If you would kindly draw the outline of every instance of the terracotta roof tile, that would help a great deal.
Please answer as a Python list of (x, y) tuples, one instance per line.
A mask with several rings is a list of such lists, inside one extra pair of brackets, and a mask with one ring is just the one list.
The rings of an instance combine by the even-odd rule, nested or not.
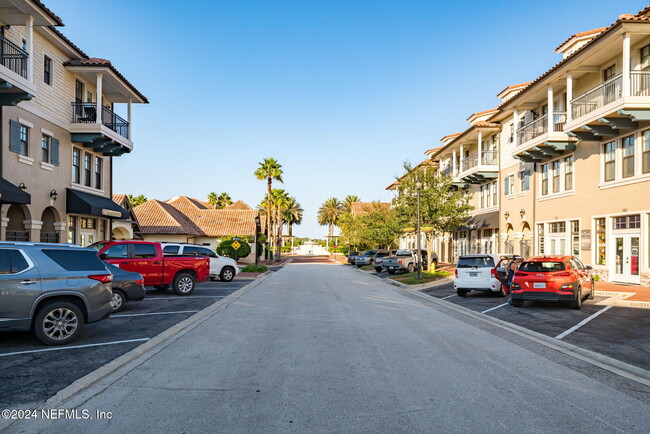
[(128, 196), (125, 194), (113, 194), (112, 197), (112, 201), (123, 207), (124, 207), (125, 204), (129, 202), (128, 200)]
[(582, 37), (600, 33), (606, 29), (608, 27), (602, 27), (600, 28), (594, 29), (578, 33), (572, 35), (555, 49), (555, 51), (558, 51), (574, 39), (580, 38)]
[(477, 122), (474, 122), (472, 125), (475, 127), (482, 127), (486, 128), (491, 127), (498, 127), (502, 126), (498, 123), (491, 122), (485, 121), (481, 121)]
[(229, 210), (250, 210), (254, 209), (244, 202), (240, 200), (237, 201), (225, 207), (224, 209)]
[[(454, 138), (462, 134), (462, 132), (457, 132), (459, 133), (456, 133), (444, 136), (441, 140), (442, 141), (443, 141), (448, 138)], [(433, 148), (436, 149), (438, 148)]]
[(35, 4), (41, 9), (55, 21), (57, 22), (57, 25), (62, 26), (64, 25), (62, 19), (47, 7), (39, 0), (33, 0), (31, 1)]
[(164, 234), (173, 235), (180, 235), (200, 236), (204, 233), (178, 210), (169, 204), (154, 199), (146, 202), (134, 208), (134, 212), (140, 225), (140, 233), (145, 234), (160, 235)]
[(474, 113), (470, 115), (467, 119), (469, 121), (472, 117), (476, 117), (482, 115), (488, 114), (492, 112), (495, 112), (499, 109), (495, 108), (493, 109), (487, 110), (479, 112)]
[(386, 202), (356, 202), (351, 204), (351, 211), (352, 215), (356, 215), (357, 216), (366, 214), (370, 211), (375, 207), (379, 207), (383, 209), (389, 209), (391, 206), (391, 204)]
[(530, 82), (526, 82), (518, 84), (508, 86), (498, 93), (497, 96), (498, 96), (510, 90), (516, 89), (521, 87), (522, 88), (528, 86), (528, 85), (533, 82), (528, 81)]

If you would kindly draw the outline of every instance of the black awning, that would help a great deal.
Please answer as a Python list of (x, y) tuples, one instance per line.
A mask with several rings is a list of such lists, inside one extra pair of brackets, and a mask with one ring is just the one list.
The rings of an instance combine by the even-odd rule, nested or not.
[(0, 204), (31, 204), (31, 197), (30, 195), (8, 181), (0, 177)]
[(83, 214), (108, 218), (125, 219), (129, 219), (129, 212), (114, 202), (109, 198), (79, 191), (68, 188), (66, 197), (67, 202), (66, 207), (66, 213)]

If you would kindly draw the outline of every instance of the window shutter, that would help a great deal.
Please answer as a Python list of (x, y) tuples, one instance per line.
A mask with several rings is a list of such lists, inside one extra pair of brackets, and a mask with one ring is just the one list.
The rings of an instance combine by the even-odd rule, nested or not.
[(60, 165), (59, 164), (59, 140), (55, 138), (51, 137), (51, 163), (56, 166)]
[(529, 190), (530, 176), (530, 172), (531, 171), (527, 170), (523, 172), (524, 182), (524, 190)]
[(21, 149), (20, 136), (20, 129), (21, 125), (18, 121), (10, 120), (10, 138), (9, 149), (13, 152), (20, 153)]
[(504, 193), (506, 196), (509, 195), (509, 180), (507, 176), (504, 180)]

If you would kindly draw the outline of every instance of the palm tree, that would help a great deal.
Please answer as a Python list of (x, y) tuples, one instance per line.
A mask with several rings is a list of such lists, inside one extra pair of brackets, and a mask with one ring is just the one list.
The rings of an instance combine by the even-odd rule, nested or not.
[(350, 195), (346, 196), (343, 202), (343, 206), (344, 206), (346, 212), (351, 212), (352, 203), (360, 202), (360, 198), (358, 196), (354, 195)]
[(231, 204), (232, 204), (232, 200), (230, 196), (229, 196), (227, 192), (222, 192), (217, 196), (215, 205), (213, 206), (217, 209), (222, 209)]
[(273, 180), (276, 180), (283, 184), (282, 176), (283, 172), (281, 168), (281, 164), (277, 162), (274, 158), (266, 158), (261, 163), (260, 161), (259, 166), (254, 173), (255, 177), (259, 180), (267, 180), (267, 217), (266, 221), (267, 243), (267, 258), (270, 245), (271, 234), (270, 229), (270, 221), (269, 217), (271, 216), (271, 193)]
[(295, 197), (290, 197), (286, 208), (284, 212), (284, 219), (288, 227), (288, 235), (292, 238), (292, 229), (293, 225), (299, 225), (302, 223), (303, 215), (303, 210), (300, 204)]
[(215, 209), (218, 202), (218, 197), (216, 193), (214, 192), (212, 192), (208, 194), (207, 198), (207, 202)]
[(322, 204), (318, 211), (318, 221), (320, 225), (329, 225), (328, 236), (328, 242), (329, 244), (329, 239), (333, 237), (334, 227), (338, 222), (342, 214), (344, 207), (342, 203), (337, 199), (333, 197), (330, 197)]
[(279, 261), (281, 256), (282, 236), (282, 231), (284, 224), (284, 212), (288, 205), (290, 197), (283, 189), (272, 189), (272, 204), (275, 216), (276, 232), (276, 261)]

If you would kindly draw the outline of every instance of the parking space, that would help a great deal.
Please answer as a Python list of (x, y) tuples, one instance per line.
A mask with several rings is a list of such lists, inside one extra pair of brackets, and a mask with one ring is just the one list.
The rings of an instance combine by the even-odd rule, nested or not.
[(507, 305), (508, 297), (502, 297), (486, 292), (469, 292), (466, 297), (458, 297), (453, 287), (453, 281), (439, 286), (421, 291), (429, 295), (529, 329), (617, 359), (644, 369), (650, 369), (650, 312), (646, 309), (619, 307), (608, 305), (606, 297), (596, 297), (592, 300), (585, 300), (580, 310), (571, 309), (562, 303), (534, 301), (527, 301), (521, 309)]
[(131, 350), (195, 313), (224, 298), (252, 281), (252, 279), (236, 279), (230, 282), (214, 281), (199, 283), (193, 295), (186, 297), (177, 296), (170, 290), (156, 290), (148, 287), (147, 297), (143, 301), (129, 303), (123, 311), (97, 323), (86, 325), (81, 336), (69, 346), (55, 347), (44, 346), (30, 332), (0, 332), (0, 407), (11, 407), (23, 404), (42, 402), (76, 380)]

